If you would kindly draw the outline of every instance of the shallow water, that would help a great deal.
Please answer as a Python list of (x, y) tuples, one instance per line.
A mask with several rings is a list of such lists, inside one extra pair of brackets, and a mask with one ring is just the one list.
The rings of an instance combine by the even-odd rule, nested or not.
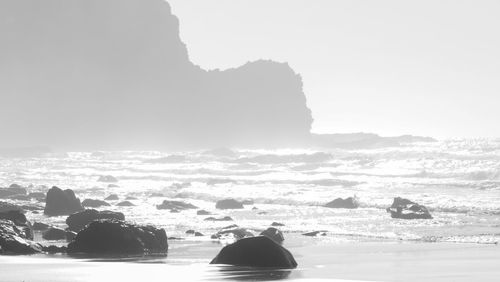
[[(210, 240), (209, 236), (221, 227), (234, 223), (258, 232), (266, 228), (274, 221), (286, 224), (281, 229), (287, 234), (297, 234), (317, 230), (327, 230), (327, 235), (317, 240), (336, 241), (371, 241), (375, 240), (484, 243), (498, 243), (500, 239), (500, 142), (493, 140), (452, 140), (379, 149), (314, 151), (310, 150), (217, 150), (209, 152), (185, 152), (165, 153), (149, 151), (105, 152), (72, 152), (47, 156), (42, 158), (0, 159), (0, 186), (7, 186), (13, 183), (32, 186), (29, 191), (45, 191), (52, 185), (73, 189), (81, 200), (88, 198), (103, 199), (110, 194), (119, 194), (120, 201), (109, 201), (113, 205), (105, 209), (122, 211), (128, 220), (157, 225), (166, 229), (169, 236), (185, 237), (184, 231), (191, 229), (202, 232), (206, 237), (187, 239), (197, 241)], [(396, 196), (405, 197), (428, 207), (435, 219), (409, 221), (390, 218), (385, 210)], [(209, 222), (202, 220), (208, 216), (196, 216), (196, 209), (173, 213), (155, 208), (165, 199), (183, 200), (214, 213), (214, 217), (231, 216), (235, 222)], [(254, 205), (247, 205), (244, 210), (221, 211), (215, 209), (215, 201), (228, 197), (254, 200)], [(320, 206), (338, 197), (354, 196), (361, 202), (361, 208), (355, 210), (331, 209)], [(29, 220), (47, 222), (65, 227), (65, 217), (46, 218), (42, 215), (28, 212)], [(96, 181), (100, 175), (111, 175), (118, 178), (117, 187)], [(134, 207), (119, 207), (114, 205), (128, 196), (135, 196)], [(162, 193), (164, 197), (152, 197), (151, 193)], [(183, 186), (175, 183), (190, 183)]]

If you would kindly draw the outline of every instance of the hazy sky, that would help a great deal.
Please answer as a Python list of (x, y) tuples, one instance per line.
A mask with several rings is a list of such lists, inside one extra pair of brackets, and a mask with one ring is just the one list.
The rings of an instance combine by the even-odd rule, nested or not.
[(180, 18), (181, 37), (187, 45), (191, 60), (207, 69), (235, 67), (251, 60), (263, 58), (287, 62), (303, 77), (305, 90), (314, 119), (313, 132), (374, 132), (383, 135), (416, 134), (441, 138), (454, 137), (500, 137), (500, 1), (433, 1), (280, 0), (169, 0), (174, 14)]

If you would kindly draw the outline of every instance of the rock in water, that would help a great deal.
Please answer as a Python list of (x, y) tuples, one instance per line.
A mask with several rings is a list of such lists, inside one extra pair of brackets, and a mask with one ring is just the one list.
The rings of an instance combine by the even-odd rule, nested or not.
[(225, 246), (211, 262), (211, 264), (226, 264), (238, 266), (260, 267), (279, 268), (297, 268), (297, 263), (292, 254), (286, 249), (267, 237), (263, 236), (256, 237), (242, 239), (230, 245)]
[(99, 177), (97, 181), (99, 182), (114, 183), (118, 182), (118, 179), (113, 176), (109, 175), (103, 175)]
[(68, 246), (67, 253), (103, 254), (140, 255), (155, 254), (166, 254), (168, 249), (167, 235), (164, 229), (159, 229), (152, 226), (137, 225), (118, 220), (104, 220), (94, 221), (81, 231), (77, 235), (74, 239)]
[(14, 196), (26, 196), (27, 192), (28, 191), (24, 188), (17, 184), (13, 184), (6, 188), (0, 188), (0, 198), (8, 198)]
[(54, 185), (47, 193), (44, 214), (51, 216), (67, 215), (83, 210), (83, 208), (79, 200), (71, 189), (62, 190)]
[(205, 210), (198, 210), (197, 213), (197, 215), (210, 215), (211, 213)]
[(125, 220), (124, 214), (119, 212), (105, 211), (99, 211), (92, 209), (88, 209), (71, 215), (65, 220), (69, 230), (77, 232), (81, 230), (88, 224), (93, 221), (101, 219), (108, 219)]
[(0, 219), (0, 253), (13, 254), (30, 254), (37, 253), (42, 251), (40, 245), (35, 243), (28, 238), (25, 231), (20, 228), (15, 224), (9, 220)]
[(357, 201), (354, 197), (350, 197), (345, 199), (339, 198), (338, 198), (324, 205), (324, 207), (335, 208), (354, 209), (358, 208), (359, 207), (359, 203)]
[(43, 239), (48, 240), (64, 240), (71, 239), (73, 236), (72, 232), (64, 230), (59, 228), (51, 227), (42, 234)]
[(409, 219), (433, 219), (430, 213), (426, 207), (418, 204), (406, 199), (399, 197), (393, 199), (393, 203), (390, 207), (386, 209), (391, 215), (392, 218)]
[(157, 209), (179, 210), (194, 209), (196, 209), (199, 208), (189, 203), (187, 203), (179, 201), (172, 201), (164, 200), (162, 204), (158, 205), (157, 204)]
[(87, 207), (93, 207), (110, 206), (110, 204), (104, 201), (95, 199), (86, 199), (82, 202), (82, 206)]
[(240, 228), (238, 225), (234, 224), (233, 225), (227, 226), (223, 228), (216, 233), (211, 236), (212, 239), (226, 240), (233, 241), (239, 240), (243, 238), (250, 237), (254, 237), (254, 234), (249, 230), (244, 228)]
[(269, 228), (260, 233), (261, 236), (265, 236), (275, 241), (276, 242), (281, 244), (284, 240), (284, 237), (282, 232), (276, 228), (272, 227)]
[(103, 200), (110, 200), (108, 201), (115, 200), (119, 200), (119, 199), (118, 195), (114, 194), (112, 194), (110, 195)]
[(123, 201), (115, 205), (125, 207), (135, 206), (134, 204), (129, 201)]
[(217, 209), (242, 209), (244, 208), (242, 203), (237, 201), (233, 199), (223, 199), (225, 200), (221, 200), (217, 201), (216, 206)]

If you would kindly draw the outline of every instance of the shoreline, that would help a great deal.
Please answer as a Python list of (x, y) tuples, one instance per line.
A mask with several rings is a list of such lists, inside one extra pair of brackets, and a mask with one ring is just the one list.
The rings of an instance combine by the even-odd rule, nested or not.
[(500, 276), (500, 270), (497, 265), (500, 260), (500, 246), (491, 244), (438, 243), (418, 242), (328, 242), (311, 238), (311, 242), (307, 243), (297, 238), (291, 238), (283, 245), (292, 252), (299, 264), (298, 269), (271, 271), (267, 270), (245, 269), (235, 267), (209, 265), (210, 260), (218, 253), (223, 245), (207, 241), (170, 241), (171, 246), (167, 257), (134, 258), (120, 259), (93, 259), (75, 258), (64, 255), (0, 256), (0, 271), (2, 275), (1, 281), (109, 281), (109, 277), (122, 281), (137, 281), (147, 276), (148, 281), (163, 281), (170, 276), (178, 280), (198, 281), (239, 280), (276, 280), (283, 279), (301, 281), (325, 280), (334, 281), (494, 281)]

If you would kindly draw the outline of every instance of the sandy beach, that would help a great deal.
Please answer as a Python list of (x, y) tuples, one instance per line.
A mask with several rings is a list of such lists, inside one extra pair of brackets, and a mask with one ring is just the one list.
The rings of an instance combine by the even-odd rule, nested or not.
[(293, 253), (300, 266), (294, 270), (272, 271), (209, 265), (210, 260), (217, 254), (221, 247), (218, 243), (203, 241), (170, 241), (171, 247), (167, 258), (95, 259), (72, 258), (62, 255), (0, 256), (1, 281), (109, 281), (110, 277), (119, 281), (139, 281), (143, 279), (150, 281), (165, 281), (166, 279), (178, 281), (257, 280), (263, 281), (284, 279), (298, 281), (326, 280), (331, 281), (497, 281), (500, 274), (498, 263), (500, 259), (500, 249), (498, 245), (490, 244), (425, 243), (369, 242), (326, 242), (319, 238), (303, 238), (291, 235), (285, 246)]

